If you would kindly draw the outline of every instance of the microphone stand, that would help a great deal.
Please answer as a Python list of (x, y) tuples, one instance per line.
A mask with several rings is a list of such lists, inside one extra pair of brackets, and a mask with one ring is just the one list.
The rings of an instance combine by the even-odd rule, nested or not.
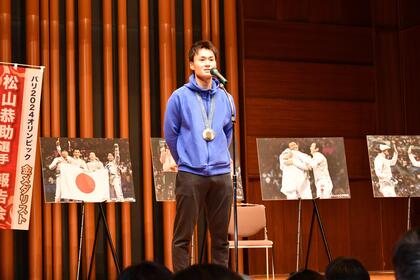
[(234, 111), (234, 107), (233, 102), (225, 88), (225, 84), (221, 82), (219, 86), (225, 93), (229, 102), (231, 109), (232, 134), (232, 146), (233, 150), (232, 154), (233, 166), (233, 174), (232, 178), (233, 184), (233, 207), (234, 229), (234, 246), (235, 266), (235, 272), (238, 273), (238, 233), (237, 210), (237, 185), (236, 162), (236, 154), (235, 127), (236, 119)]

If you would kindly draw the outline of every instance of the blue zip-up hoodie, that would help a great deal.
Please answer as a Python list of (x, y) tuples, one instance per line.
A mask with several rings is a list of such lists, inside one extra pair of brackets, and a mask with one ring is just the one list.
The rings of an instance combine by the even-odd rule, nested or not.
[[(178, 165), (178, 170), (204, 176), (209, 176), (230, 173), (230, 154), (228, 148), (232, 138), (233, 125), (231, 119), (232, 112), (230, 103), (226, 94), (219, 86), (218, 80), (212, 79), (212, 89), (203, 89), (197, 84), (194, 73), (189, 78), (188, 83), (174, 91), (168, 101), (165, 114), (164, 127), (164, 133), (166, 141), (174, 159)], [(202, 110), (197, 98), (195, 92), (199, 93), (202, 98), (204, 106), (208, 114), (210, 109), (211, 97), (215, 98), (215, 110), (211, 128), (216, 132), (216, 138), (208, 142), (202, 138), (202, 133), (205, 128), (202, 114)], [(228, 95), (234, 107), (232, 97)]]

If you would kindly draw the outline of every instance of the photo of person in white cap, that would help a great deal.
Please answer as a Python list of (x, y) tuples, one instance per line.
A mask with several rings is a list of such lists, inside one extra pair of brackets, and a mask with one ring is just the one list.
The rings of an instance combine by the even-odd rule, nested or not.
[(393, 144), (393, 155), (391, 159), (389, 159), (391, 147), (386, 144), (380, 144), (379, 148), (381, 152), (377, 155), (374, 161), (374, 169), (375, 173), (378, 178), (379, 187), (379, 191), (381, 192), (384, 197), (396, 197), (395, 186), (397, 185), (397, 181), (393, 177), (391, 167), (396, 165), (398, 157), (398, 153), (394, 142)]

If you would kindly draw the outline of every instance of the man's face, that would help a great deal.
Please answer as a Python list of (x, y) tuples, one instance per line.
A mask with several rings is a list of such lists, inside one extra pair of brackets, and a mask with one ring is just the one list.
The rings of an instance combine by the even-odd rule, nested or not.
[(64, 151), (61, 152), (61, 156), (64, 158), (67, 158), (68, 154), (68, 152), (64, 150)]
[(96, 158), (96, 154), (94, 152), (90, 152), (92, 153), (89, 153), (89, 159), (91, 160), (95, 160)]
[(289, 149), (296, 151), (298, 150), (298, 147), (297, 143), (293, 142), (290, 142), (289, 145)]
[(310, 147), (310, 151), (312, 155), (313, 154), (319, 150), (316, 146), (316, 143), (312, 143)]
[(78, 149), (74, 150), (73, 155), (74, 158), (80, 158), (81, 152), (80, 154), (80, 150), (76, 150)]
[(208, 79), (212, 76), (210, 72), (211, 69), (216, 67), (216, 59), (214, 54), (211, 50), (202, 48), (198, 51), (194, 58), (193, 62), (190, 62), (190, 69), (194, 71), (196, 75), (197, 76), (201, 79)]
[(383, 152), (385, 156), (389, 156), (389, 149), (385, 149)]

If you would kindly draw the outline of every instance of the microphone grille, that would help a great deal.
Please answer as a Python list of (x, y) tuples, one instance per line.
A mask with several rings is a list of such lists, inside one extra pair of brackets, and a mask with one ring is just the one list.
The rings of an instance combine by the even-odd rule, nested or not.
[(211, 74), (213, 75), (217, 75), (218, 71), (217, 68), (212, 68), (210, 71)]

